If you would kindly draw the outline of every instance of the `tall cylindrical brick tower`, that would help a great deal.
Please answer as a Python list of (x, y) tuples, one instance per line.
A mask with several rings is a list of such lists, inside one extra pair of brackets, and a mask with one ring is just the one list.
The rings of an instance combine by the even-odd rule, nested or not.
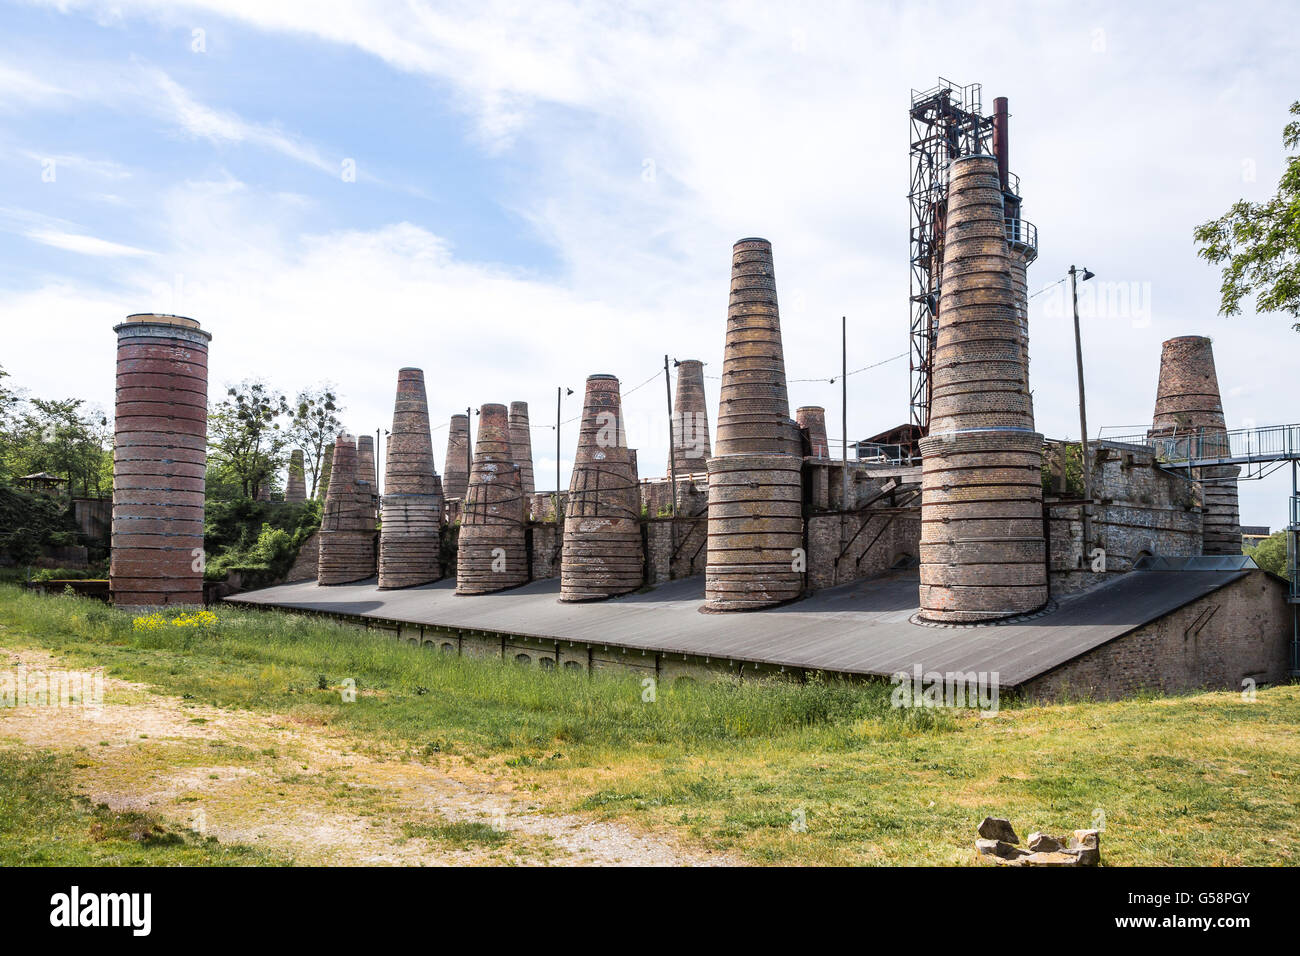
[(802, 431), (807, 431), (810, 447), (810, 456), (820, 458), (829, 458), (829, 446), (825, 418), (825, 408), (818, 406), (805, 406), (796, 410), (796, 421)]
[(1010, 248), (1008, 257), (1016, 315), (1021, 330), (1020, 339), (1023, 361), (1023, 385), (1030, 398), (1030, 412), (1033, 413), (1032, 398), (1029, 383), (1028, 286), (1027, 269), (1031, 259), (1027, 254), (1030, 247), (1018, 243)]
[(193, 319), (161, 314), (135, 314), (113, 328), (117, 335), (117, 352), (113, 496), (109, 587), (113, 603), (121, 607), (203, 604), (203, 525), (206, 457), (208, 346), (211, 336)]
[(1023, 333), (1009, 259), (997, 162), (992, 156), (972, 155), (952, 160), (929, 435), (920, 443), (923, 458), (920, 605), (923, 618), (947, 622), (974, 622), (1034, 611), (1047, 602), (1041, 480), (1042, 436), (1035, 431), (1024, 366)]
[(734, 244), (718, 425), (714, 453), (719, 456), (735, 454), (800, 454), (797, 426), (790, 417), (771, 244), (765, 239), (743, 239)]
[(643, 560), (639, 512), (639, 487), (624, 436), (618, 378), (612, 375), (598, 374), (587, 378), (583, 415), (567, 503), (561, 561), (561, 601), (588, 601), (629, 593), (643, 584)]
[(671, 425), (673, 463), (678, 476), (707, 472), (707, 461), (711, 457), (710, 436), (703, 376), (703, 362), (695, 359), (680, 360), (677, 366), (677, 379)]
[(783, 603), (801, 595), (804, 575), (797, 558), (802, 544), (801, 444), (797, 424), (790, 419), (771, 245), (765, 239), (742, 239), (734, 245), (715, 457), (708, 461), (709, 486), (705, 609), (713, 611), (747, 610)]
[(404, 368), (399, 370), (392, 428), (388, 440), (381, 530), (379, 542), (378, 583), (379, 588), (407, 587), (431, 582), (440, 579), (440, 533), (443, 504), (440, 484), (435, 473), (425, 385), (422, 369)]
[(535, 490), (528, 404), (521, 401), (511, 402), (509, 413), (509, 425), (513, 458), (520, 468), (521, 482), (525, 497), (531, 496)]
[(463, 499), (466, 493), (473, 450), (471, 445), (468, 416), (464, 414), (451, 415), (446, 454), (444, 461), (444, 493), (447, 499)]
[(337, 437), (334, 448), (331, 476), (322, 514), (318, 568), (318, 584), (335, 585), (366, 579), (375, 573), (375, 523), (368, 485), (356, 480), (357, 451), (354, 437), (342, 434)]
[[(1157, 397), (1150, 438), (1187, 439), (1176, 443), (1177, 454), (1186, 454), (1189, 446), (1194, 457), (1210, 457), (1227, 452), (1226, 423), (1221, 400), (1211, 340), (1201, 336), (1182, 336), (1163, 342)], [(1203, 503), (1203, 552), (1208, 555), (1238, 555), (1242, 548), (1237, 481), (1241, 467), (1234, 465), (1219, 465), (1196, 469), (1196, 476), (1201, 484)]]
[(294, 449), (291, 453), (288, 469), (288, 478), (285, 495), (285, 502), (303, 502), (306, 498), (306, 492), (304, 462), (304, 455), (302, 449)]
[(334, 450), (335, 445), (331, 442), (323, 450), (315, 497), (321, 501), (325, 501), (330, 480)]
[(484, 594), (524, 584), (529, 578), (525, 523), (525, 509), (518, 465), (514, 463), (509, 432), (508, 410), (503, 404), (485, 404), (480, 409), (478, 431), (473, 464), (461, 513), (461, 525), (458, 538), (456, 594)]
[(377, 475), (377, 468), (374, 438), (368, 434), (357, 437), (357, 481), (365, 483), (371, 497), (372, 509), (377, 517), (378, 511), (378, 493), (379, 485)]

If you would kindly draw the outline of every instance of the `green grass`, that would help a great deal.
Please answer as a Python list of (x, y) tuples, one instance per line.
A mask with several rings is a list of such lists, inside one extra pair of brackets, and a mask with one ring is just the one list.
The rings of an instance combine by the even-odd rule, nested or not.
[(473, 821), (455, 821), (439, 824), (425, 824), (407, 823), (403, 825), (403, 832), (407, 837), (423, 839), (438, 845), (462, 849), (485, 846), (498, 846), (509, 841), (509, 834), (484, 823)]
[[(546, 809), (573, 811), (673, 830), (695, 843), (774, 863), (970, 863), (975, 824), (985, 815), (1008, 816), (1020, 831), (1082, 829), (1104, 815), (1103, 859), (1110, 864), (1295, 864), (1300, 858), (1300, 808), (1294, 797), (1300, 778), (1300, 686), (1264, 689), (1252, 703), (1231, 692), (1038, 706), (1007, 701), (995, 719), (967, 712), (891, 709), (888, 684), (717, 682), (659, 687), (657, 702), (643, 702), (639, 676), (548, 671), (433, 652), (318, 618), (218, 609), (218, 624), (208, 629), (133, 630), (130, 617), (86, 599), (28, 594), (0, 585), (0, 646), (40, 645), (76, 666), (103, 664), (110, 673), (203, 703), (280, 714), (346, 734), (351, 747), (437, 764), (448, 757), (506, 779)], [(478, 835), (422, 834), (451, 843), (489, 839)], [(358, 688), (355, 703), (345, 703), (340, 689), (349, 678)]]
[(102, 804), (94, 805), (71, 788), (75, 769), (67, 756), (9, 748), (0, 750), (0, 866), (67, 866), (276, 865), (291, 862), (259, 849), (236, 844), (223, 844), (189, 830), (169, 825), (148, 814), (130, 811), (114, 811)]

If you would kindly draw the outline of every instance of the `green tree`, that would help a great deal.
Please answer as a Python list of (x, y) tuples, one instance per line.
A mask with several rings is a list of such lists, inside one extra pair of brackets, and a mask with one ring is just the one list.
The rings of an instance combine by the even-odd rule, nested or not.
[(15, 470), (12, 466), (15, 447), (16, 431), (16, 412), (22, 401), (22, 395), (6, 385), (5, 380), (11, 376), (0, 365), (0, 480), (13, 476)]
[(69, 494), (73, 496), (101, 496), (111, 491), (111, 432), (108, 419), (101, 410), (80, 399), (50, 399), (30, 398), (5, 386), (3, 380), (7, 375), (0, 368), (0, 474), (8, 478), (44, 471), (67, 479)]
[[(1300, 155), (1290, 155), (1275, 195), (1263, 204), (1238, 200), (1224, 216), (1198, 226), (1193, 235), (1201, 247), (1197, 254), (1213, 264), (1223, 264), (1220, 315), (1239, 315), (1241, 299), (1255, 293), (1257, 311), (1285, 313), (1300, 319)], [(1300, 118), (1283, 127), (1283, 142), (1286, 150), (1300, 147)], [(1300, 100), (1290, 105), (1291, 116), (1300, 117)], [(1292, 326), (1300, 332), (1300, 321)]]
[(247, 380), (227, 389), (227, 397), (209, 410), (209, 437), (210, 465), (226, 475), (244, 497), (255, 498), (263, 487), (270, 489), (275, 475), (282, 466), (288, 433), (281, 420), (292, 413), (284, 395), (276, 393), (260, 380)]
[(83, 399), (63, 399), (59, 400), (31, 399), (21, 417), (21, 433), (25, 435), (24, 451), (26, 458), (24, 467), (32, 471), (45, 471), (68, 479), (70, 494), (97, 498), (112, 486), (104, 486), (104, 462), (112, 459), (108, 449), (111, 439), (107, 417), (99, 410), (86, 407)]
[(289, 438), (294, 446), (303, 450), (306, 473), (310, 480), (306, 496), (313, 499), (316, 495), (326, 449), (333, 444), (336, 437), (344, 428), (338, 414), (343, 410), (331, 385), (325, 383), (299, 392), (289, 425)]
[(1243, 549), (1245, 554), (1254, 560), (1260, 568), (1283, 577), (1289, 577), (1287, 570), (1287, 532), (1280, 531), (1274, 533), (1254, 546), (1248, 546)]

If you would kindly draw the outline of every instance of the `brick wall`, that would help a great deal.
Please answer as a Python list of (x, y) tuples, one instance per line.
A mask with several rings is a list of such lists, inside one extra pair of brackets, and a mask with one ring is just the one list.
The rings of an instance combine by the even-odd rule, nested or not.
[(707, 515), (687, 517), (651, 519), (643, 523), (645, 531), (647, 582), (653, 584), (704, 573), (707, 549)]
[(817, 514), (807, 518), (807, 588), (816, 590), (880, 574), (905, 557), (914, 563), (919, 557), (920, 523), (920, 507), (880, 507), (861, 512)]
[(1202, 516), (1195, 484), (1155, 466), (1153, 456), (1147, 451), (1100, 445), (1092, 449), (1094, 456), (1092, 518), (1094, 546), (1104, 549), (1104, 574), (1092, 573), (1092, 556), (1083, 556), (1082, 506), (1076, 501), (1047, 498), (1049, 530), (1049, 586), (1053, 595), (1058, 596), (1098, 584), (1108, 575), (1129, 571), (1141, 555), (1189, 556), (1202, 554)]
[(1242, 690), (1245, 678), (1263, 684), (1287, 681), (1293, 616), (1286, 598), (1287, 584), (1261, 571), (1251, 571), (1240, 579), (1147, 625), (1090, 651), (1021, 687), (1022, 692), (1033, 698), (1050, 699), (1078, 696), (1114, 699), (1147, 690), (1169, 693), (1199, 690)]
[(559, 576), (563, 534), (563, 525), (552, 521), (529, 524), (529, 534), (531, 545), (531, 580), (540, 580)]

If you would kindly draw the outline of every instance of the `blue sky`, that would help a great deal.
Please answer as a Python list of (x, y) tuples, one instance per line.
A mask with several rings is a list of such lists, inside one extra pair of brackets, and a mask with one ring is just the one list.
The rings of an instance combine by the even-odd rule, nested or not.
[[(80, 394), (112, 407), (112, 324), (131, 311), (172, 311), (197, 317), (212, 334), (212, 388), (257, 375), (288, 391), (326, 379), (339, 386), (353, 431), (372, 431), (389, 417), (398, 367), (425, 368), (435, 424), (468, 405), (526, 399), (533, 407), (538, 476), (553, 474), (553, 389), (611, 371), (630, 389), (656, 373), (665, 352), (721, 366), (730, 242), (754, 234), (773, 240), (790, 378), (831, 378), (838, 366), (839, 315), (849, 316), (851, 368), (882, 361), (907, 350), (907, 95), (944, 75), (1011, 99), (1012, 161), (1043, 248), (1029, 287), (1048, 287), (1074, 261), (1098, 272), (1084, 304), (1091, 428), (1118, 431), (1149, 422), (1161, 340), (1184, 333), (1213, 335), (1229, 424), (1296, 422), (1294, 334), (1281, 316), (1216, 317), (1218, 274), (1196, 257), (1190, 230), (1238, 199), (1267, 197), (1281, 172), (1280, 130), (1299, 91), (1296, 7), (1286, 4), (532, 4), (66, 1), (0, 5), (0, 363), (37, 395)], [(1039, 428), (1051, 437), (1077, 437), (1072, 335), (1058, 285), (1031, 302), (1031, 375)], [(906, 420), (907, 362), (895, 361), (850, 378), (849, 434), (864, 436)], [(662, 380), (628, 396), (629, 432), (646, 477), (660, 472), (666, 451)], [(1243, 520), (1277, 526), (1285, 519), (1285, 480), (1243, 484)], [(791, 384), (791, 405), (826, 404), (838, 433), (838, 386), (816, 381)], [(565, 426), (565, 472), (576, 431)]]

